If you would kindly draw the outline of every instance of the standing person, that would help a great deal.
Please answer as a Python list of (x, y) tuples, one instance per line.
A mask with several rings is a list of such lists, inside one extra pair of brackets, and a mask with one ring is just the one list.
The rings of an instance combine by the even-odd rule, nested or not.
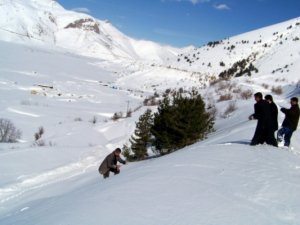
[(272, 145), (277, 146), (277, 142), (275, 138), (275, 133), (278, 129), (278, 110), (277, 106), (274, 102), (273, 97), (272, 95), (267, 95), (266, 94), (265, 99), (270, 105), (268, 106), (270, 106), (271, 128), (270, 133), (268, 139), (269, 139), (268, 142), (270, 142)]
[(120, 148), (116, 148), (112, 153), (107, 156), (101, 164), (98, 170), (101, 175), (103, 175), (104, 179), (109, 177), (110, 172), (113, 172), (115, 175), (120, 173), (120, 165), (117, 165), (117, 162), (119, 162), (123, 164), (127, 164), (125, 163), (127, 162), (120, 157), (121, 151), (121, 149)]
[(281, 109), (281, 113), (282, 111), (285, 115), (285, 118), (283, 122), (282, 127), (278, 132), (278, 136), (277, 138), (278, 142), (282, 142), (282, 141), (284, 137), (284, 146), (289, 147), (290, 145), (291, 138), (294, 131), (297, 130), (298, 125), (299, 121), (300, 111), (298, 102), (298, 98), (294, 97), (290, 100), (291, 107), (290, 109), (282, 108)]
[(259, 92), (254, 95), (254, 96), (256, 103), (254, 106), (254, 114), (253, 114), (248, 118), (251, 120), (257, 119), (257, 125), (254, 136), (253, 137), (250, 145), (252, 145), (252, 146), (265, 143), (276, 146), (277, 145), (275, 137), (272, 140), (272, 129), (270, 113), (270, 107), (268, 102), (263, 99), (263, 94)]

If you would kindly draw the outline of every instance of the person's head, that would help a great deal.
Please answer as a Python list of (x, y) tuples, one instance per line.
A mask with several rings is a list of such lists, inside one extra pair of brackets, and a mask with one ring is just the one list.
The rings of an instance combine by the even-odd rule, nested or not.
[(271, 104), (273, 102), (273, 98), (272, 95), (266, 95), (265, 98), (266, 101)]
[(121, 152), (122, 152), (120, 148), (116, 148), (118, 149), (115, 149), (114, 153), (116, 156), (120, 156)]
[(261, 92), (258, 92), (254, 94), (255, 101), (258, 102), (262, 100), (263, 98), (263, 96)]
[(290, 100), (291, 104), (292, 105), (298, 105), (298, 101), (299, 101), (297, 97), (295, 97), (291, 98), (291, 102)]

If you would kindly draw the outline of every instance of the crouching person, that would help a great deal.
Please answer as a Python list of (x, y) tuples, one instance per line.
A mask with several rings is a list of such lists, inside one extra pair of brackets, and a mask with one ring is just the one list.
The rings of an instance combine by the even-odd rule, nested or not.
[(127, 162), (120, 157), (121, 151), (121, 149), (120, 148), (116, 148), (112, 153), (107, 156), (101, 164), (98, 170), (101, 175), (103, 175), (104, 179), (109, 177), (110, 172), (113, 172), (115, 175), (120, 173), (120, 165), (117, 165), (118, 161), (119, 162), (123, 164), (127, 164), (125, 163)]

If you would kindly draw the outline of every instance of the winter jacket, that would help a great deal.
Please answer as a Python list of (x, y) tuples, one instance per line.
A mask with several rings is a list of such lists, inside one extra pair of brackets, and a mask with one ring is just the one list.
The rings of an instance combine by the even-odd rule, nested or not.
[(274, 131), (278, 130), (278, 110), (277, 106), (273, 101), (270, 105), (270, 110), (271, 120), (271, 124)]
[(119, 162), (123, 164), (126, 164), (126, 160), (125, 162), (121, 157), (115, 155), (115, 151), (114, 151), (106, 157), (102, 163), (99, 168), (99, 172), (100, 174), (104, 174), (108, 172), (111, 169), (116, 169), (117, 167), (117, 162)]
[(272, 121), (271, 120), (271, 114), (270, 105), (267, 101), (263, 100), (261, 100), (254, 105), (254, 113), (252, 116), (256, 119), (258, 120), (257, 127), (257, 128), (264, 129), (270, 129)]
[(282, 125), (284, 127), (286, 127), (294, 131), (297, 130), (300, 114), (300, 112), (299, 105), (293, 105), (290, 109), (282, 108), (281, 111), (285, 114), (285, 118)]

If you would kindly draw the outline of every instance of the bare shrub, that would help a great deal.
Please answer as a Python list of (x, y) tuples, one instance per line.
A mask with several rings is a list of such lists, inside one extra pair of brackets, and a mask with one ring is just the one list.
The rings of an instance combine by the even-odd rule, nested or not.
[(269, 89), (269, 85), (265, 83), (263, 83), (262, 86), (263, 88), (268, 89)]
[(37, 102), (33, 102), (29, 100), (23, 100), (19, 103), (22, 105), (29, 106), (39, 106), (39, 103)]
[(232, 92), (236, 94), (238, 94), (242, 92), (242, 88), (240, 87), (238, 87), (232, 90)]
[(114, 121), (116, 121), (120, 119), (121, 117), (122, 119), (123, 113), (121, 112), (118, 112), (114, 113), (114, 114), (111, 119)]
[(41, 139), (42, 140), (39, 140), (35, 142), (35, 146), (43, 147), (47, 145), (46, 144), (45, 141)]
[(77, 117), (73, 120), (76, 122), (82, 122), (83, 121), (82, 118), (78, 117)]
[(21, 138), (21, 131), (17, 129), (13, 123), (9, 120), (8, 119), (4, 119), (0, 118), (0, 143), (12, 143), (17, 142), (17, 140)]
[(56, 146), (56, 144), (51, 141), (49, 141), (48, 145), (51, 147)]
[(159, 98), (160, 96), (158, 92), (155, 92), (154, 95), (155, 98)]
[(215, 104), (208, 104), (207, 108), (207, 112), (214, 118), (216, 117), (217, 113), (217, 107), (216, 109)]
[(252, 80), (248, 79), (244, 81), (249, 84), (254, 84), (254, 82)]
[(235, 87), (236, 89), (237, 83), (233, 82), (229, 82), (228, 89), (228, 90), (232, 91), (230, 90), (233, 90)]
[(136, 107), (133, 111), (133, 112), (137, 112), (139, 110), (144, 106), (140, 105)]
[(228, 83), (224, 81), (222, 81), (218, 83), (217, 91), (218, 89), (218, 91), (225, 90), (228, 88)]
[(249, 90), (245, 90), (240, 93), (240, 98), (246, 100), (250, 99), (253, 95), (253, 94), (252, 90), (248, 89)]
[(97, 117), (95, 116), (89, 121), (93, 124), (96, 124), (98, 121)]
[(211, 78), (209, 82), (209, 86), (214, 86), (220, 82), (220, 79)]
[(276, 86), (278, 87), (273, 86), (271, 90), (272, 92), (273, 93), (279, 95), (280, 95), (284, 92), (283, 91), (281, 86)]
[(226, 101), (231, 100), (232, 100), (233, 96), (229, 93), (228, 94), (220, 95), (219, 100), (218, 98), (218, 102)]
[(234, 89), (237, 85), (235, 82), (231, 82), (226, 80), (221, 80), (223, 81), (219, 81), (218, 84), (217, 90), (219, 91), (226, 90), (230, 90)]
[(143, 101), (144, 106), (154, 106), (158, 105), (159, 101), (155, 99), (157, 98), (155, 96), (151, 96), (147, 98)]
[(128, 118), (132, 116), (132, 110), (130, 108), (126, 113), (126, 118)]
[(277, 82), (285, 82), (287, 80), (284, 78), (280, 79), (278, 78), (274, 81)]
[(41, 146), (39, 147), (46, 146), (46, 144), (44, 140), (42, 140), (42, 137), (45, 132), (43, 127), (42, 126), (38, 128), (38, 130), (34, 135), (35, 141), (34, 145), (37, 146)]
[(236, 102), (230, 102), (226, 109), (225, 110), (222, 116), (224, 118), (228, 117), (230, 114), (237, 110)]
[(34, 134), (35, 141), (37, 141), (41, 139), (43, 134), (44, 134), (44, 128), (43, 127), (39, 127), (38, 131)]

